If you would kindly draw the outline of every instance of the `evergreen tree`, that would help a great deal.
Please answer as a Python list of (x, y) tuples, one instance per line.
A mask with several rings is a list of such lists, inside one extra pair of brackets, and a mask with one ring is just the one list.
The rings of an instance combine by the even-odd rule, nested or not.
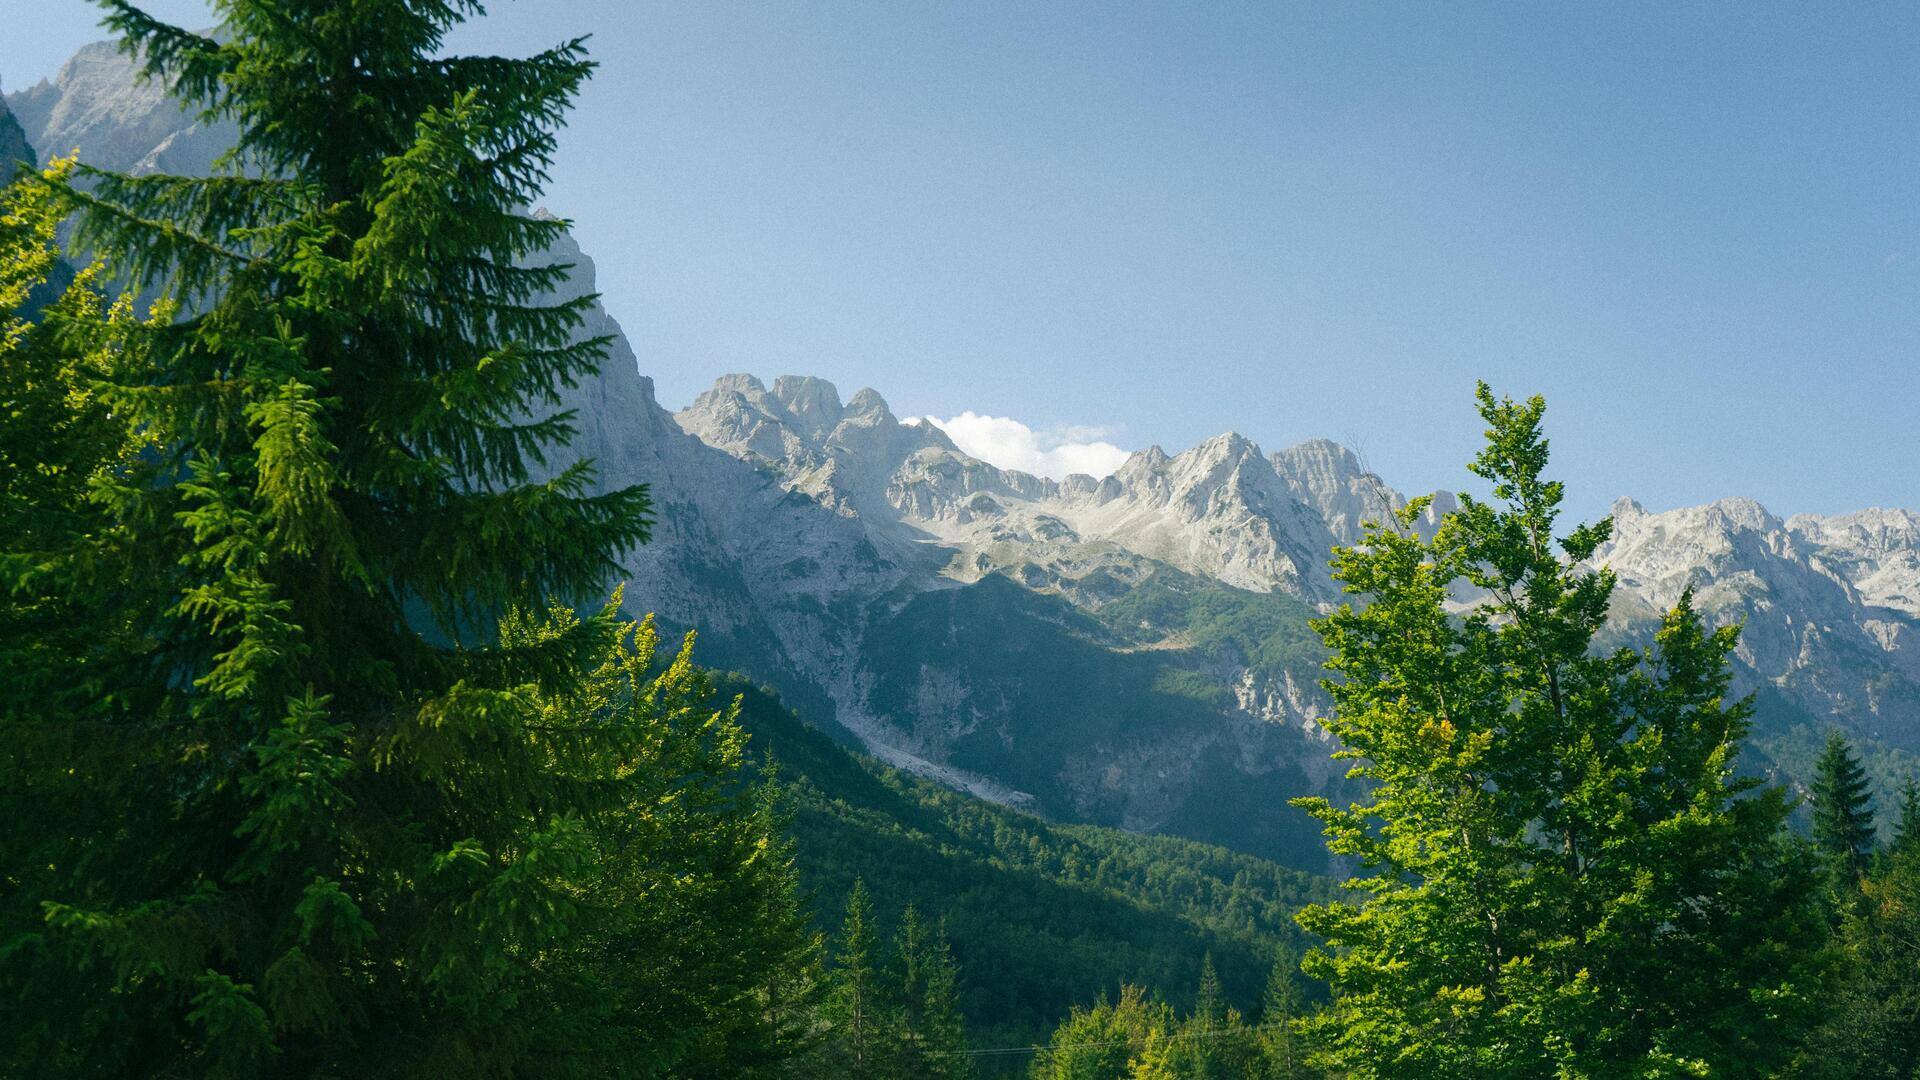
[(833, 949), (834, 967), (826, 1014), (833, 1031), (833, 1056), (835, 1068), (854, 1080), (884, 1076), (890, 1065), (888, 1029), (884, 1016), (872, 905), (864, 881), (856, 881), (850, 894), (843, 923)]
[[(32, 297), (48, 288), (62, 262), (55, 237), (62, 215), (53, 185), (66, 182), (73, 162), (55, 160), (36, 182), (0, 188), (0, 575), (0, 660), (8, 677), (9, 700), (0, 709), (66, 714), (82, 708), (109, 689), (88, 662), (95, 638), (112, 635), (121, 649), (130, 648), (119, 590), (100, 588), (101, 578), (129, 570), (112, 521), (91, 499), (92, 489), (132, 470), (146, 441), (93, 390), (117, 368), (131, 366), (141, 333), (128, 300), (110, 304), (98, 288), (99, 267), (89, 268), (70, 281), (50, 311), (35, 311)], [(39, 774), (24, 768), (10, 775)]]
[[(112, 520), (90, 498), (91, 491), (134, 469), (143, 440), (88, 388), (125, 362), (139, 340), (128, 303), (109, 304), (97, 289), (98, 269), (83, 270), (46, 311), (39, 301), (60, 263), (55, 238), (61, 215), (50, 185), (65, 180), (72, 163), (53, 162), (40, 184), (21, 183), (0, 190), (0, 667), (8, 683), (0, 707), (0, 867), (0, 1010), (9, 1020), (0, 1050), (0, 1075), (58, 1075), (86, 1060), (85, 1045), (64, 1045), (69, 1031), (87, 1031), (113, 1021), (116, 1009), (99, 987), (109, 977), (99, 961), (47, 936), (42, 902), (74, 880), (74, 862), (87, 856), (78, 839), (126, 832), (143, 840), (154, 822), (141, 794), (140, 772), (151, 768), (135, 743), (114, 742), (100, 726), (59, 720), (81, 716), (123, 676), (111, 663), (114, 654), (136, 650), (141, 632), (124, 590), (102, 584), (127, 580), (137, 566)], [(80, 768), (90, 760), (116, 768)]]
[(892, 1024), (899, 1045), (894, 1048), (898, 1058), (895, 1069), (907, 1074), (917, 1073), (924, 1068), (924, 1009), (930, 945), (929, 935), (914, 905), (909, 904), (902, 913), (900, 925), (895, 937), (892, 966), (887, 986)]
[(1225, 1021), (1227, 1006), (1211, 953), (1203, 954), (1201, 970), (1195, 993), (1195, 1005), (1191, 1018), (1204, 1027), (1217, 1027)]
[(0, 706), (11, 766), (7, 847), (4, 944), (5, 1001), (24, 1074), (388, 1075), (735, 1075), (781, 1053), (768, 974), (804, 956), (785, 851), (767, 835), (777, 816), (737, 782), (739, 735), (728, 713), (702, 706), (684, 654), (665, 683), (643, 682), (633, 629), (610, 606), (584, 618), (518, 615), (601, 596), (622, 552), (648, 537), (644, 490), (596, 492), (590, 463), (565, 464), (572, 423), (559, 394), (597, 369), (607, 342), (578, 332), (590, 296), (555, 299), (569, 269), (541, 256), (565, 223), (530, 215), (566, 105), (592, 69), (577, 41), (523, 60), (444, 55), (447, 32), (482, 8), (473, 0), (366, 0), (352, 4), (217, 0), (220, 39), (185, 32), (110, 1), (108, 23), (174, 93), (240, 128), (240, 145), (214, 178), (52, 172), (29, 180), (30, 199), (78, 216), (77, 244), (112, 256), (116, 277), (184, 301), (186, 316), (140, 322), (81, 291), (40, 330), (7, 330), (61, 386), (28, 378), (31, 399), (72, 421), (7, 418), (8, 455), (57, 431), (59, 475), (7, 475), (7, 511), (32, 520), (4, 538), (10, 609), (71, 628), (29, 655), (8, 635), (9, 686), (48, 688), (50, 697)]
[[(902, 954), (917, 956), (910, 968), (907, 997), (912, 1018), (908, 1029), (917, 1051), (909, 1065), (909, 1074), (935, 1080), (963, 1080), (974, 1075), (971, 1059), (965, 1055), (967, 1039), (964, 1021), (959, 1006), (958, 971), (953, 959), (943, 922), (931, 935), (917, 928), (912, 936), (902, 932)], [(918, 920), (911, 905), (906, 911), (917, 927)], [(908, 947), (910, 938), (918, 943)]]
[[(1787, 801), (1733, 773), (1751, 706), (1726, 699), (1736, 628), (1708, 631), (1685, 595), (1645, 650), (1596, 650), (1615, 582), (1609, 571), (1580, 569), (1610, 536), (1608, 521), (1556, 534), (1563, 488), (1547, 478), (1542, 401), (1504, 401), (1478, 389), (1488, 442), (1471, 469), (1492, 485), (1493, 502), (1466, 496), (1429, 541), (1414, 531), (1426, 499), (1369, 528), (1362, 545), (1336, 551), (1335, 576), (1359, 598), (1317, 624), (1331, 651), (1332, 728), (1371, 791), (1352, 807), (1300, 799), (1325, 825), (1330, 849), (1360, 862), (1359, 904), (1308, 907), (1298, 921), (1331, 945), (1308, 956), (1306, 972), (1333, 985), (1334, 1001), (1309, 1023), (1326, 1064), (1355, 1076), (1508, 1077), (1768, 1073), (1783, 1064), (1805, 1026), (1822, 921), (1808, 897), (1811, 865), (1784, 831)], [(1462, 617), (1449, 604), (1462, 585), (1481, 599)]]
[[(804, 1026), (815, 995), (807, 974), (816, 944), (800, 904), (791, 847), (781, 836), (787, 822), (772, 783), (741, 783), (746, 736), (738, 724), (739, 700), (716, 710), (710, 678), (693, 664), (693, 634), (668, 663), (658, 663), (659, 636), (650, 620), (626, 625), (588, 677), (564, 696), (527, 687), (528, 728), (548, 733), (551, 766), (604, 801), (598, 806), (576, 795), (576, 806), (599, 810), (581, 819), (581, 866), (567, 877), (578, 899), (567, 911), (569, 934), (547, 961), (573, 980), (565, 1007), (548, 1023), (571, 1029), (574, 1046), (594, 1049), (597, 1072), (684, 1077), (746, 1075), (775, 1066), (802, 1049), (810, 1034)], [(502, 645), (513, 648), (563, 638), (581, 622), (569, 609), (556, 607), (537, 620), (514, 611), (502, 625)], [(579, 738), (583, 731), (621, 732), (622, 738)]]
[(1292, 948), (1282, 944), (1277, 950), (1263, 998), (1258, 1041), (1264, 1076), (1272, 1080), (1300, 1080), (1311, 1075), (1305, 1064), (1305, 1057), (1294, 1031), (1295, 1023), (1304, 1013), (1305, 1000), (1298, 977), (1299, 958)]
[(1920, 781), (1910, 774), (1902, 783), (1900, 810), (1890, 848), (1890, 854), (1913, 853), (1920, 854)]
[(1893, 853), (1879, 872), (1861, 884), (1862, 899), (1845, 914), (1839, 937), (1845, 976), (1825, 1005), (1823, 1021), (1793, 1071), (1793, 1075), (1820, 1080), (1907, 1080), (1920, 1075), (1920, 855), (1906, 851)]
[(1867, 777), (1844, 734), (1830, 731), (1822, 753), (1815, 763), (1815, 775), (1812, 781), (1813, 839), (1832, 862), (1837, 887), (1843, 895), (1851, 892), (1854, 884), (1864, 875), (1875, 841), (1874, 813)]
[(1169, 1058), (1178, 1075), (1196, 1080), (1224, 1080), (1252, 1075), (1254, 1056), (1253, 1032), (1246, 1027), (1239, 1013), (1227, 1004), (1211, 953), (1203, 955), (1193, 1012), (1175, 1035)]

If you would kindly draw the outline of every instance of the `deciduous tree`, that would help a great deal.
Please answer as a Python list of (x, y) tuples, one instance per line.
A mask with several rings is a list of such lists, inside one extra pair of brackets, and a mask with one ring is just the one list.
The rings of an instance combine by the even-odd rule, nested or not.
[(1356, 599), (1318, 624), (1331, 653), (1332, 728), (1371, 794), (1350, 806), (1300, 799), (1324, 824), (1331, 850), (1358, 861), (1358, 904), (1309, 907), (1299, 921), (1329, 943), (1307, 957), (1306, 972), (1333, 985), (1334, 1003), (1311, 1023), (1328, 1063), (1357, 1076), (1510, 1077), (1653, 1075), (1758, 1075), (1780, 1066), (1804, 1028), (1821, 920), (1809, 901), (1809, 861), (1785, 833), (1786, 799), (1733, 772), (1751, 710), (1727, 695), (1736, 628), (1709, 629), (1684, 594), (1645, 649), (1604, 651), (1596, 646), (1615, 584), (1610, 571), (1585, 567), (1609, 536), (1608, 521), (1558, 531), (1563, 489), (1548, 477), (1542, 400), (1500, 400), (1482, 385), (1477, 398), (1488, 440), (1470, 468), (1491, 486), (1491, 501), (1465, 496), (1429, 541), (1413, 530), (1429, 501), (1421, 498), (1336, 554), (1335, 575)]

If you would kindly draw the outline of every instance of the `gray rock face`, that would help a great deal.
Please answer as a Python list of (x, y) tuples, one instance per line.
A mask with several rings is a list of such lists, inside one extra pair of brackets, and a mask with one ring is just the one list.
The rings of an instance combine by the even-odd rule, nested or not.
[(1613, 504), (1614, 539), (1594, 557), (1620, 577), (1619, 622), (1646, 625), (1676, 601), (1684, 588), (1695, 589), (1696, 605), (1714, 624), (1743, 624), (1737, 658), (1742, 689), (1770, 689), (1816, 720), (1838, 723), (1858, 737), (1906, 751), (1920, 751), (1920, 613), (1913, 600), (1920, 595), (1920, 518), (1908, 511), (1871, 510), (1833, 517), (1803, 514), (1783, 521), (1750, 499), (1732, 499), (1653, 515), (1626, 498)]
[(15, 170), (21, 163), (29, 168), (37, 164), (35, 155), (20, 124), (3, 100), (0, 100), (0, 184), (11, 182)]
[[(1137, 453), (1103, 481), (1077, 476), (1058, 482), (992, 466), (961, 453), (936, 427), (899, 424), (878, 394), (864, 389), (844, 411), (830, 383), (783, 375), (770, 392), (753, 376), (729, 375), (675, 416), (683, 429), (718, 448), (777, 469), (792, 487), (827, 505), (847, 507), (873, 518), (876, 531), (943, 542), (961, 554), (949, 563), (962, 580), (1018, 562), (1086, 564), (1102, 551), (1120, 551), (1257, 592), (1279, 592), (1325, 604), (1337, 597), (1323, 570), (1336, 535), (1330, 521), (1356, 538), (1368, 498), (1404, 501), (1331, 443), (1306, 444), (1269, 459), (1251, 441), (1230, 432), (1171, 458), (1157, 447)], [(1006, 543), (1033, 545), (1016, 553), (1003, 549)]]
[(109, 42), (86, 45), (51, 79), (6, 96), (30, 143), (45, 159), (79, 152), (84, 163), (124, 172), (204, 175), (217, 157), (234, 144), (238, 132), (228, 123), (205, 124), (169, 96), (161, 84), (140, 78), (135, 61)]

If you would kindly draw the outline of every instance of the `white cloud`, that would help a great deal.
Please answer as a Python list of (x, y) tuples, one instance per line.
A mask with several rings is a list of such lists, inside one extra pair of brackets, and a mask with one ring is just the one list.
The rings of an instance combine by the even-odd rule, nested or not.
[(1084, 473), (1099, 478), (1110, 474), (1129, 456), (1129, 452), (1103, 439), (1109, 429), (1080, 426), (1067, 426), (1037, 431), (1012, 418), (987, 416), (968, 411), (952, 418), (922, 417), (944, 431), (963, 452), (996, 466), (1057, 479), (1073, 473)]

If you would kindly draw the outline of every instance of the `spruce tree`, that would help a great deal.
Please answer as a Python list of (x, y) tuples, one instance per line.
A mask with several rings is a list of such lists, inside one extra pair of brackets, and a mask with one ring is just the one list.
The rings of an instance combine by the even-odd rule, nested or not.
[(1239, 1013), (1228, 1005), (1210, 952), (1204, 954), (1192, 1012), (1185, 1023), (1172, 1036), (1171, 1060), (1177, 1074), (1197, 1080), (1221, 1080), (1250, 1075), (1254, 1057), (1253, 1032), (1246, 1028)]
[(1305, 1002), (1298, 975), (1299, 959), (1293, 949), (1283, 944), (1276, 949), (1275, 958), (1264, 993), (1259, 1020), (1259, 1044), (1263, 1066), (1263, 1075), (1271, 1080), (1296, 1080), (1311, 1075), (1307, 1070), (1302, 1049), (1294, 1033), (1295, 1022), (1302, 1016)]
[(1195, 993), (1195, 1004), (1191, 1017), (1205, 1027), (1216, 1027), (1224, 1022), (1227, 1006), (1216, 968), (1210, 951), (1203, 955), (1201, 969)]
[(1823, 1008), (1823, 1021), (1795, 1066), (1792, 1075), (1813, 1080), (1907, 1080), (1920, 1075), (1920, 854), (1896, 851), (1861, 886), (1861, 900), (1846, 911), (1836, 940), (1844, 976)]
[[(1369, 528), (1362, 544), (1336, 551), (1335, 576), (1358, 598), (1317, 624), (1330, 650), (1331, 727), (1369, 793), (1350, 807), (1300, 799), (1324, 824), (1330, 849), (1364, 868), (1349, 883), (1359, 903), (1308, 907), (1298, 921), (1329, 944), (1306, 958), (1306, 973), (1331, 983), (1334, 1000), (1308, 1024), (1326, 1064), (1355, 1076), (1508, 1077), (1764, 1073), (1783, 1064), (1805, 1026), (1817, 987), (1809, 970), (1824, 933), (1810, 896), (1811, 865), (1785, 832), (1786, 799), (1734, 773), (1751, 706), (1727, 697), (1736, 628), (1708, 630), (1684, 594), (1644, 650), (1595, 648), (1614, 590), (1611, 572), (1582, 568), (1609, 537), (1608, 521), (1558, 532), (1562, 486), (1548, 478), (1543, 402), (1497, 399), (1481, 385), (1477, 402), (1489, 431), (1471, 471), (1491, 484), (1491, 502), (1465, 495), (1430, 540), (1414, 530), (1426, 498)], [(1478, 598), (1462, 615), (1451, 603), (1461, 592)]]
[[(777, 1056), (759, 1019), (767, 970), (805, 953), (769, 813), (737, 790), (738, 734), (727, 714), (695, 703), (684, 656), (668, 686), (640, 682), (633, 635), (611, 606), (579, 618), (519, 615), (602, 598), (624, 551), (648, 537), (644, 490), (596, 491), (592, 463), (571, 460), (562, 391), (595, 372), (607, 342), (578, 332), (590, 296), (556, 299), (569, 268), (541, 255), (565, 223), (527, 214), (553, 154), (555, 126), (592, 67), (577, 40), (525, 59), (444, 55), (447, 32), (482, 8), (475, 0), (366, 0), (352, 4), (216, 0), (219, 38), (187, 32), (110, 1), (108, 23), (175, 94), (242, 132), (216, 177), (126, 176), (86, 169), (32, 179), (33, 198), (78, 215), (77, 244), (110, 255), (115, 278), (180, 300), (183, 315), (144, 322), (75, 304), (46, 318), (46, 338), (91, 365), (61, 374), (75, 414), (73, 473), (25, 496), (41, 532), (8, 539), (8, 586), (78, 628), (8, 671), (20, 684), (66, 691), (0, 713), (16, 775), (6, 847), (34, 871), (6, 882), (6, 995), (28, 1073), (274, 1075), (738, 1074), (715, 1046), (751, 1044)], [(651, 989), (633, 963), (658, 963), (682, 982)], [(44, 537), (59, 559), (26, 565)]]
[(1920, 857), (1920, 781), (1910, 774), (1902, 783), (1900, 809), (1888, 853), (1895, 855), (1907, 853)]
[(834, 969), (825, 1015), (833, 1030), (833, 1056), (835, 1067), (854, 1080), (883, 1076), (890, 1058), (876, 949), (876, 933), (870, 896), (863, 880), (856, 880), (849, 894), (844, 918), (833, 948)]
[(1875, 841), (1874, 813), (1867, 777), (1844, 734), (1832, 730), (1815, 765), (1815, 775), (1811, 785), (1814, 840), (1833, 863), (1837, 886), (1845, 893), (1863, 876)]
[(928, 970), (930, 943), (928, 932), (919, 915), (917, 907), (909, 903), (902, 913), (900, 925), (895, 935), (889, 993), (898, 1043), (899, 1069), (910, 1072), (918, 1071), (923, 1060), (924, 1040), (923, 1007)]
[(966, 1055), (968, 1040), (959, 998), (959, 973), (953, 958), (943, 921), (930, 941), (921, 967), (925, 974), (920, 1002), (925, 1075), (932, 1080), (970, 1080), (975, 1074), (971, 1058)]

